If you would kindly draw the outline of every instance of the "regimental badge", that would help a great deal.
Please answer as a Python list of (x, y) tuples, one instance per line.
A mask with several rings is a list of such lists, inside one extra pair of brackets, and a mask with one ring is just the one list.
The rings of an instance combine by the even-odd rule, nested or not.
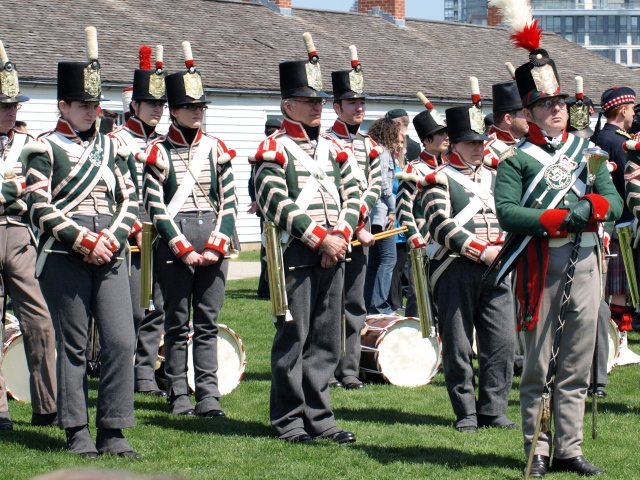
[(430, 109), (430, 114), (432, 118), (436, 124), (442, 126), (446, 126), (446, 125), (438, 111), (435, 109)]
[(196, 71), (195, 73), (185, 73), (183, 76), (185, 91), (186, 95), (196, 100), (200, 99), (204, 95), (201, 77)]
[(565, 167), (570, 171), (574, 171), (578, 166), (579, 164), (570, 158), (565, 154), (563, 154), (560, 158), (558, 162), (560, 164)]
[(546, 168), (544, 174), (544, 178), (549, 188), (553, 190), (561, 190), (568, 187), (571, 183), (572, 176), (570, 170), (563, 165), (559, 164), (553, 164)]
[(91, 163), (98, 167), (102, 164), (103, 158), (103, 147), (100, 145), (96, 144), (93, 149), (88, 158)]
[(364, 80), (363, 75), (361, 71), (352, 70), (349, 74), (350, 89), (357, 94), (362, 94), (364, 91)]
[(320, 68), (319, 63), (311, 64), (313, 63), (306, 63), (307, 80), (308, 86), (317, 91), (321, 91), (323, 87), (322, 80), (321, 72)]
[(555, 94), (560, 88), (553, 69), (551, 65), (547, 64), (542, 66), (534, 66), (531, 72), (537, 90), (549, 95)]
[(0, 74), (1, 93), (6, 95), (11, 98), (15, 98), (19, 93), (19, 85), (17, 73), (15, 69), (9, 71), (5, 69)]
[(485, 130), (485, 126), (483, 114), (481, 109), (473, 105), (469, 110), (470, 125), (472, 130), (479, 134), (483, 134)]
[(92, 97), (96, 98), (100, 96), (101, 92), (101, 77), (99, 68), (94, 68), (90, 65), (84, 69), (84, 90)]
[(589, 124), (589, 109), (587, 105), (583, 103), (579, 104), (576, 103), (570, 107), (569, 113), (570, 121), (570, 125), (577, 130), (582, 130), (586, 128)]
[(166, 91), (165, 81), (164, 80), (164, 76), (160, 74), (152, 74), (149, 78), (149, 94), (156, 98), (156, 99), (160, 98), (165, 95)]

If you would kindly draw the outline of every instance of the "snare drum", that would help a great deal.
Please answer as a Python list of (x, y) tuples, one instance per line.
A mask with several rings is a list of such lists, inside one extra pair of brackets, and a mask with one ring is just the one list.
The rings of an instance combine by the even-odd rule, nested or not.
[(620, 333), (616, 324), (613, 319), (609, 319), (608, 327), (607, 331), (608, 335), (608, 341), (609, 345), (607, 367), (607, 372), (611, 372), (611, 371), (617, 364), (621, 351), (621, 344), (622, 342)]
[[(233, 391), (238, 385), (243, 378), (246, 366), (246, 356), (244, 346), (239, 336), (231, 329), (225, 325), (218, 323), (217, 347), (218, 371), (217, 369), (218, 388), (221, 395), (225, 395)], [(193, 337), (194, 333), (193, 330), (189, 332), (189, 337), (187, 345), (187, 381), (191, 391), (195, 392), (195, 371), (193, 363)], [(158, 359), (156, 363), (156, 376), (159, 386), (166, 383), (166, 376), (164, 372), (165, 357), (164, 342), (162, 339), (159, 350)]]
[(25, 402), (31, 402), (30, 391), (30, 376), (24, 346), (22, 334), (17, 324), (12, 324), (11, 328), (5, 329), (3, 352), (2, 370), (8, 395), (15, 400)]
[(362, 331), (360, 372), (363, 378), (369, 380), (386, 382), (399, 386), (421, 386), (430, 382), (436, 374), (441, 364), (442, 358), (441, 341), (439, 337), (422, 338), (419, 319), (409, 317), (386, 316), (369, 316)]

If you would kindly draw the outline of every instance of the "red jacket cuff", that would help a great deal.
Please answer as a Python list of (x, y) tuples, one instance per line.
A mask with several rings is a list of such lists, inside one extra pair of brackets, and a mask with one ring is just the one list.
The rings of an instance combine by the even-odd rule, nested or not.
[(211, 243), (207, 242), (204, 249), (210, 249), (215, 251), (219, 253), (223, 256), (226, 255), (228, 242), (225, 238), (219, 237), (215, 237)]
[(548, 209), (540, 217), (540, 222), (551, 238), (566, 238), (568, 233), (566, 229), (562, 230), (560, 228), (564, 220), (568, 213), (568, 210), (556, 209)]
[(426, 245), (425, 241), (424, 240), (421, 236), (417, 236), (410, 240), (410, 246), (412, 249), (425, 247)]
[(580, 200), (585, 199), (591, 203), (592, 207), (592, 214), (589, 223), (601, 222), (604, 221), (606, 215), (609, 209), (610, 204), (604, 197), (598, 194), (591, 194), (583, 196)]

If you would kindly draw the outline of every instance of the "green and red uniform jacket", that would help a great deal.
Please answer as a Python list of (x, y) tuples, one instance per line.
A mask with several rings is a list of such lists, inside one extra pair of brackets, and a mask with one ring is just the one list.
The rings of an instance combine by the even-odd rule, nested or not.
[[(27, 212), (27, 204), (24, 197), (26, 191), (25, 166), (19, 158), (14, 164), (10, 172), (4, 167), (0, 172), (2, 182), (0, 192), (0, 215), (15, 216), (24, 217)], [(19, 136), (27, 136), (26, 140), (21, 148), (25, 146), (34, 139), (30, 136), (16, 131), (12, 128), (8, 133), (8, 142), (0, 158), (3, 164), (8, 157), (14, 145), (14, 139)], [(23, 221), (28, 222), (28, 218), (25, 217)]]
[(382, 150), (369, 135), (362, 134), (360, 130), (354, 135), (350, 134), (347, 125), (339, 119), (336, 120), (328, 133), (334, 135), (346, 145), (351, 151), (359, 167), (363, 172), (367, 182), (366, 186), (358, 183), (360, 191), (360, 220), (358, 229), (363, 227), (369, 216), (371, 210), (380, 196), (382, 188), (379, 156)]
[(254, 176), (257, 202), (265, 218), (274, 222), (279, 228), (300, 240), (311, 250), (317, 250), (331, 228), (333, 234), (342, 234), (346, 240), (350, 239), (358, 224), (360, 203), (360, 191), (347, 160), (349, 152), (330, 135), (323, 133), (319, 134), (330, 142), (329, 159), (325, 165), (320, 165), (338, 189), (342, 204), (338, 205), (329, 193), (320, 187), (305, 211), (301, 210), (295, 202), (311, 174), (300, 163), (293, 155), (284, 148), (278, 139), (288, 136), (315, 161), (316, 143), (311, 141), (301, 123), (285, 118), (280, 129), (261, 143), (256, 154), (249, 161), (255, 165)]
[[(408, 230), (406, 234), (407, 242), (411, 249), (425, 247), (428, 231), (421, 204), (421, 194), (418, 189), (416, 183), (410, 180), (400, 180), (396, 200), (396, 211), (398, 224), (402, 227), (407, 227)], [(446, 161), (441, 155), (435, 156), (423, 150), (419, 155), (417, 159), (408, 163), (402, 171), (406, 174), (413, 174), (423, 178)]]
[[(565, 132), (560, 143), (555, 146), (549, 143), (540, 129), (534, 124), (530, 124), (530, 132), (526, 142), (519, 146), (514, 155), (499, 163), (495, 192), (496, 213), (501, 227), (511, 235), (516, 235), (515, 240), (505, 254), (501, 267), (501, 273), (505, 274), (515, 265), (517, 270), (517, 292), (521, 307), (519, 311), (519, 329), (528, 330), (534, 327), (538, 320), (539, 304), (544, 289), (548, 260), (549, 238), (566, 238), (569, 233), (561, 227), (570, 208), (583, 198), (587, 198), (593, 206), (588, 231), (597, 231), (597, 223), (616, 220), (622, 212), (622, 200), (615, 188), (606, 165), (602, 165), (596, 176), (592, 194), (584, 197), (584, 186), (587, 182), (586, 160), (581, 153), (591, 143)], [(536, 145), (552, 157), (560, 149), (567, 148), (559, 161), (575, 171), (584, 166), (578, 178), (580, 185), (576, 184), (566, 192), (553, 209), (549, 205), (557, 190), (548, 189), (548, 183), (543, 177), (534, 188), (532, 184), (534, 179), (546, 166), (522, 149), (530, 144)], [(527, 200), (521, 205), (523, 197), (530, 191)], [(535, 201), (542, 198), (541, 205), (536, 207)]]
[(144, 168), (143, 181), (143, 197), (145, 209), (162, 239), (166, 241), (178, 259), (195, 249), (186, 239), (167, 210), (167, 207), (176, 193), (182, 181), (190, 174), (187, 168), (198, 151), (203, 137), (208, 136), (214, 140), (213, 146), (207, 154), (207, 158), (197, 178), (197, 183), (180, 209), (180, 213), (195, 212), (215, 212), (218, 216), (204, 249), (211, 249), (222, 255), (226, 255), (229, 249), (237, 215), (238, 203), (231, 161), (236, 155), (235, 150), (230, 149), (220, 140), (199, 129), (192, 143), (188, 143), (180, 130), (172, 123), (166, 135), (151, 142), (145, 152), (148, 157), (162, 158), (167, 165), (167, 169), (160, 169), (147, 163)]
[[(90, 142), (82, 142), (68, 122), (60, 118), (55, 130), (44, 134), (36, 141), (30, 143), (22, 152), (27, 163), (27, 201), (32, 223), (43, 231), (39, 244), (40, 250), (51, 236), (86, 257), (92, 252), (101, 235), (110, 242), (112, 251), (117, 250), (125, 242), (138, 215), (137, 197), (127, 164), (128, 153), (118, 149), (115, 140), (97, 132)], [(98, 233), (92, 232), (73, 221), (73, 215), (99, 215), (112, 215), (110, 226)], [(108, 162), (106, 169), (107, 176), (103, 174), (96, 182), (96, 177), (103, 162)], [(51, 139), (56, 134), (66, 142), (67, 148), (63, 148)], [(109, 151), (108, 159), (103, 157), (105, 149)], [(114, 185), (110, 185), (109, 177), (115, 179)], [(80, 152), (84, 152), (81, 157), (75, 155)], [(83, 160), (84, 153), (89, 153)]]

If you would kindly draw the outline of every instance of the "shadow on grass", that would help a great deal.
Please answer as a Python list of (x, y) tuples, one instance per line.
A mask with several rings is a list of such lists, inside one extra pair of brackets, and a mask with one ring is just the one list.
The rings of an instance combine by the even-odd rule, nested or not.
[(235, 289), (231, 290), (225, 290), (225, 298), (241, 299), (262, 300), (268, 301), (268, 298), (258, 297), (256, 289)]
[(520, 469), (524, 466), (523, 462), (512, 457), (487, 453), (475, 454), (451, 448), (418, 446), (412, 447), (390, 447), (355, 444), (352, 448), (360, 450), (367, 454), (370, 458), (381, 464), (398, 463), (411, 463), (430, 464), (444, 466), (453, 470), (463, 470), (471, 466), (490, 468), (500, 467), (518, 470), (518, 474), (514, 472), (513, 477), (509, 476), (504, 478), (523, 478)]
[(187, 433), (210, 434), (215, 434), (224, 436), (273, 437), (273, 431), (271, 427), (259, 422), (237, 420), (229, 417), (217, 418), (187, 417), (177, 417), (166, 415), (168, 416), (153, 419), (146, 423), (163, 428), (177, 430)]
[(342, 420), (366, 422), (374, 422), (388, 424), (428, 425), (439, 425), (448, 426), (452, 425), (452, 421), (438, 416), (409, 413), (400, 410), (390, 409), (358, 409), (338, 408), (334, 410), (336, 417)]
[(62, 449), (66, 447), (65, 433), (57, 427), (48, 427), (44, 428), (40, 431), (35, 431), (32, 429), (24, 430), (20, 428), (15, 428), (22, 424), (25, 425), (31, 425), (28, 423), (18, 422), (14, 422), (14, 430), (2, 432), (2, 442), (7, 443), (11, 442), (19, 444), (27, 449), (45, 452)]
[(244, 376), (243, 377), (243, 381), (245, 380), (262, 381), (266, 381), (270, 382), (271, 380), (271, 373), (269, 372), (245, 372)]
[[(640, 408), (636, 407), (631, 407), (628, 405), (613, 402), (609, 402), (605, 399), (599, 399), (597, 403), (597, 409), (598, 413), (626, 414), (640, 414)], [(590, 397), (588, 397), (586, 406), (585, 413), (592, 413), (592, 401)]]

